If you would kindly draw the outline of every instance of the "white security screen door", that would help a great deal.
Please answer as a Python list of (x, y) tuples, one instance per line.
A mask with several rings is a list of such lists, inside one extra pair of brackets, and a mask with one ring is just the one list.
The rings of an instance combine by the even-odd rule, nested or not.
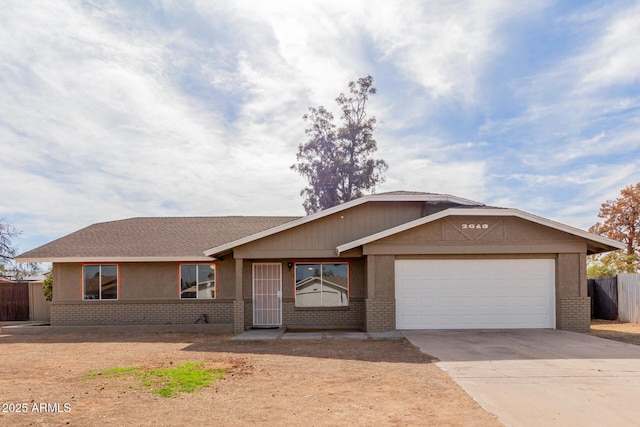
[(253, 322), (254, 326), (280, 326), (282, 323), (282, 307), (281, 303), (282, 285), (282, 265), (279, 263), (253, 263)]

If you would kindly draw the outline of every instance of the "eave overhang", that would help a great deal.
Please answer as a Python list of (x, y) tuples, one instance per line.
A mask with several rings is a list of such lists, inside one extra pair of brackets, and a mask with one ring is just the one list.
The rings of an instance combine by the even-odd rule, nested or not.
[(102, 256), (76, 256), (74, 257), (18, 257), (15, 261), (22, 262), (38, 262), (67, 263), (118, 263), (151, 262), (210, 262), (216, 259), (208, 256), (158, 256), (136, 257), (124, 257)]

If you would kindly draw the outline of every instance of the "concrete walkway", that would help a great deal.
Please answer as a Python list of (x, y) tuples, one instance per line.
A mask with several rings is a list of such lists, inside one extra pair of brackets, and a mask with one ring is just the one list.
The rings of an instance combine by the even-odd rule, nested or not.
[(361, 332), (333, 330), (329, 331), (320, 331), (298, 332), (287, 331), (286, 328), (278, 328), (276, 329), (251, 329), (244, 332), (233, 337), (233, 340), (274, 340), (278, 339), (287, 340), (311, 340), (334, 339), (345, 339), (368, 340), (372, 339), (376, 340), (383, 339), (402, 339), (403, 335), (399, 332), (395, 331), (387, 332)]
[[(196, 333), (227, 334), (231, 333), (231, 325), (203, 324), (177, 324), (155, 325), (111, 325), (89, 326), (48, 326), (48, 322), (0, 322), (0, 334), (23, 335), (87, 334), (114, 333), (170, 333), (174, 332), (185, 333)], [(334, 339), (375, 340), (394, 339), (404, 339), (403, 334), (397, 331), (381, 332), (370, 332), (330, 330), (307, 331), (303, 332), (293, 331), (282, 328), (269, 328), (251, 329), (232, 337), (233, 340), (311, 340)]]
[(486, 410), (498, 416), (499, 420), (507, 426), (606, 426), (637, 426), (640, 422), (640, 347), (582, 334), (552, 330), (513, 330), (509, 331), (403, 331), (404, 336), (422, 351), (439, 359), (438, 365)]

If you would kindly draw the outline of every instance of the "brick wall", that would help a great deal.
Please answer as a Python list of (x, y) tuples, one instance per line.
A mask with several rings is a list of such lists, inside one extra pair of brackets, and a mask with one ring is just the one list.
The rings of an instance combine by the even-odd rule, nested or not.
[(557, 318), (557, 329), (577, 331), (588, 331), (590, 327), (590, 315), (591, 297), (567, 297), (559, 300)]
[(319, 308), (305, 308), (295, 307), (295, 298), (283, 298), (283, 325), (292, 328), (339, 328), (360, 329), (364, 329), (364, 298), (352, 297), (351, 296), (348, 307), (331, 308), (327, 307)]
[(253, 325), (253, 307), (252, 300), (245, 300), (244, 311), (244, 322), (245, 330), (250, 329)]
[(188, 301), (178, 300), (129, 300), (107, 301), (56, 301), (51, 303), (51, 326), (112, 325), (148, 325), (179, 324), (193, 324), (202, 314), (206, 314), (210, 324), (234, 325), (234, 300), (192, 300)]
[(233, 309), (234, 313), (233, 320), (234, 318), (233, 325), (233, 332), (237, 334), (243, 332), (245, 329), (245, 302), (242, 300), (238, 301), (233, 301)]
[(367, 299), (365, 303), (366, 307), (366, 331), (371, 332), (391, 331), (395, 330), (396, 317), (396, 304), (395, 299)]

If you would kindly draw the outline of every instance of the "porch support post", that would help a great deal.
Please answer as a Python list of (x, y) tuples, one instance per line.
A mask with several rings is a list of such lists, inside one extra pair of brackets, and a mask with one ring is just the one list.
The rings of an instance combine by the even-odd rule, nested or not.
[(238, 334), (243, 332), (245, 323), (244, 314), (245, 305), (243, 293), (243, 270), (244, 260), (241, 258), (235, 258), (235, 297), (233, 305), (233, 316), (234, 322), (233, 327), (234, 333)]
[(376, 283), (375, 276), (375, 263), (376, 257), (373, 255), (368, 255), (366, 259), (366, 274), (365, 297), (365, 329), (368, 331), (375, 331), (375, 283)]
[(366, 286), (365, 307), (365, 329), (369, 332), (373, 332), (390, 331), (395, 330), (395, 294), (394, 273), (395, 260), (394, 256), (367, 255), (367, 262)]
[(237, 301), (244, 300), (243, 293), (243, 269), (244, 259), (240, 258), (236, 258), (235, 261), (235, 300)]
[(366, 287), (366, 299), (375, 299), (375, 282), (376, 284), (375, 275), (375, 261), (376, 257), (371, 255), (367, 256), (367, 264)]

